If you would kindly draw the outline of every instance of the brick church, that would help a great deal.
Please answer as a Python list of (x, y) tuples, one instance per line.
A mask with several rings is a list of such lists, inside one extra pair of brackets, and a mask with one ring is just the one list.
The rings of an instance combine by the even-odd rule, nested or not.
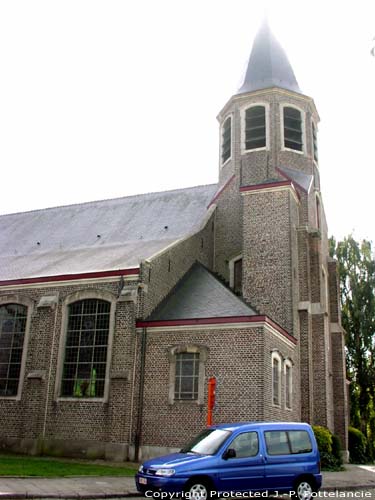
[(339, 435), (347, 450), (347, 403), (343, 331), (340, 320), (338, 281), (335, 262), (328, 255), (327, 227), (321, 192), (317, 140), (319, 116), (312, 98), (303, 94), (284, 51), (264, 22), (255, 38), (243, 84), (219, 113), (219, 183), (215, 184), (0, 216), (0, 446), (14, 450), (118, 459), (140, 459), (178, 448), (207, 424), (207, 379), (216, 376), (217, 386), (213, 422), (264, 420), (305, 421), (327, 427)]

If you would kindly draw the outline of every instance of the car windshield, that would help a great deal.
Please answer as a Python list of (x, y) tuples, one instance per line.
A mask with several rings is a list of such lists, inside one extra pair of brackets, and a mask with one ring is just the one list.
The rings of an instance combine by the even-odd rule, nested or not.
[(231, 433), (230, 431), (221, 429), (206, 429), (193, 439), (188, 445), (181, 449), (181, 453), (194, 453), (206, 455), (212, 455), (216, 453), (221, 446)]

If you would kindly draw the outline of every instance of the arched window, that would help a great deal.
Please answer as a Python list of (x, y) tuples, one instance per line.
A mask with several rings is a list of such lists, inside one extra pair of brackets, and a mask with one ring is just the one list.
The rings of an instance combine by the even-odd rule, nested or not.
[(287, 409), (291, 409), (292, 407), (292, 364), (290, 360), (286, 360), (284, 365), (285, 385), (285, 405)]
[(242, 255), (236, 257), (229, 261), (229, 268), (230, 286), (237, 295), (242, 295)]
[(205, 365), (208, 349), (204, 346), (188, 345), (186, 346), (177, 346), (172, 348), (169, 353), (170, 365), (169, 403), (181, 401), (194, 401), (202, 405), (204, 398), (204, 377)]
[(27, 317), (27, 307), (20, 304), (11, 303), (0, 306), (0, 396), (17, 396), (19, 386), (23, 354)]
[(318, 163), (318, 155), (317, 136), (317, 131), (314, 122), (312, 122), (312, 139), (313, 153), (313, 157), (316, 163)]
[(303, 140), (302, 121), (302, 117), (301, 113), (298, 109), (291, 107), (284, 107), (283, 110), (284, 137), (284, 147), (290, 149), (303, 152)]
[(251, 150), (266, 147), (266, 110), (265, 106), (257, 105), (246, 109), (245, 114), (245, 150)]
[(275, 406), (280, 406), (281, 402), (281, 361), (282, 363), (281, 357), (277, 352), (273, 352), (272, 355), (272, 401)]
[(68, 315), (61, 389), (61, 397), (87, 398), (102, 398), (104, 394), (108, 353), (111, 303), (94, 297), (74, 302), (68, 305)]
[(223, 165), (231, 156), (231, 136), (232, 120), (230, 115), (225, 121), (222, 128), (221, 149), (221, 159)]
[(321, 228), (321, 212), (320, 201), (318, 196), (316, 196), (316, 225), (318, 230), (322, 229)]

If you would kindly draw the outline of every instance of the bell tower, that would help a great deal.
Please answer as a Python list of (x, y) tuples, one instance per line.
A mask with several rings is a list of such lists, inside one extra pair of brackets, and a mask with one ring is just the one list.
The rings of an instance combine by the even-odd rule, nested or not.
[[(217, 235), (224, 240), (225, 231), (230, 231), (232, 246), (224, 249), (218, 245), (216, 267), (224, 275), (224, 261), (229, 262), (237, 254), (242, 256), (242, 297), (261, 313), (265, 314), (281, 326), (299, 342), (299, 359), (295, 360), (300, 386), (301, 420), (339, 430), (342, 441), (346, 444), (345, 422), (346, 414), (340, 417), (334, 409), (333, 400), (342, 400), (345, 408), (346, 389), (342, 381), (345, 377), (343, 364), (335, 368), (332, 345), (340, 345), (343, 350), (343, 334), (337, 334), (340, 326), (335, 325), (335, 337), (331, 331), (329, 284), (335, 282), (334, 267), (329, 258), (327, 228), (320, 188), (317, 136), (319, 117), (313, 99), (302, 93), (287, 55), (270, 30), (268, 23), (264, 21), (255, 38), (243, 83), (237, 93), (231, 97), (218, 116), (220, 127), (220, 153), (219, 182), (223, 189), (229, 184), (227, 199), (218, 204), (217, 223)], [(231, 236), (236, 225), (225, 222), (235, 219), (234, 214), (239, 214), (241, 221), (239, 228), (240, 236), (237, 240)], [(340, 382), (335, 385), (335, 370), (339, 372)]]

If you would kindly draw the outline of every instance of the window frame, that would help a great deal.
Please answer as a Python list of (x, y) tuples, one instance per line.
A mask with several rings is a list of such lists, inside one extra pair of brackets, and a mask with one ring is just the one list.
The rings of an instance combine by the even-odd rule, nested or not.
[(34, 308), (34, 303), (30, 298), (26, 297), (16, 294), (8, 294), (8, 295), (0, 297), (0, 306), (5, 306), (8, 304), (14, 304), (23, 306), (27, 308), (26, 317), (26, 321), (22, 354), (20, 371), (17, 392), (17, 394), (10, 396), (6, 396), (0, 395), (0, 400), (21, 400), (23, 387), (24, 382), (26, 373), (26, 363), (28, 350), (28, 346), (30, 334), (31, 322), (32, 313)]
[[(66, 297), (62, 305), (62, 312), (61, 331), (55, 385), (55, 401), (89, 401), (94, 403), (99, 402), (104, 402), (108, 401), (111, 363), (112, 357), (112, 350), (115, 322), (115, 315), (117, 299), (114, 295), (109, 292), (101, 290), (88, 290), (86, 291), (76, 292)], [(61, 396), (62, 379), (64, 364), (69, 314), (69, 305), (87, 299), (94, 299), (106, 301), (110, 303), (110, 314), (106, 365), (104, 391), (103, 397), (85, 397)]]
[[(205, 373), (205, 366), (208, 354), (208, 347), (201, 345), (189, 344), (187, 345), (180, 345), (171, 347), (168, 351), (168, 357), (170, 365), (169, 370), (169, 382), (168, 401), (170, 405), (177, 404), (193, 404), (204, 405)], [(183, 354), (185, 353), (190, 353), (199, 354), (198, 385), (198, 393), (196, 399), (175, 399), (176, 366), (177, 354)]]
[[(305, 111), (301, 108), (293, 104), (287, 103), (280, 103), (280, 123), (281, 151), (290, 151), (300, 155), (306, 155), (306, 115)], [(296, 110), (300, 112), (301, 118), (301, 129), (302, 149), (298, 150), (291, 148), (285, 146), (285, 136), (284, 129), (285, 131), (284, 122), (284, 108), (291, 108)]]
[[(243, 261), (243, 257), (242, 254), (241, 254), (234, 257), (229, 261), (229, 285), (233, 292), (234, 291), (235, 279), (235, 263), (241, 260)], [(241, 288), (242, 289), (243, 281), (242, 279)], [(242, 261), (242, 265), (243, 267), (243, 263)], [(241, 291), (242, 294), (242, 290)]]
[[(290, 359), (286, 359), (284, 362), (284, 366), (285, 398), (285, 407), (288, 411), (293, 409), (293, 364)], [(287, 383), (288, 375), (288, 369), (289, 371), (289, 384)], [(288, 401), (289, 399), (289, 403), (288, 405)], [(289, 387), (289, 392), (288, 390)]]
[[(241, 154), (246, 154), (251, 152), (262, 151), (266, 151), (270, 150), (270, 123), (269, 116), (270, 104), (267, 102), (260, 101), (252, 103), (241, 108), (240, 112), (241, 124)], [(266, 137), (265, 146), (260, 147), (251, 149), (246, 149), (246, 111), (251, 108), (261, 106), (265, 108), (265, 129)]]
[[(282, 372), (282, 357), (277, 351), (273, 351), (271, 357), (271, 385), (272, 391), (271, 389), (272, 399), (272, 405), (279, 408), (281, 407), (281, 394), (282, 394), (281, 390), (282, 382), (281, 378)], [(277, 398), (277, 402), (275, 402), (275, 394), (274, 367), (274, 363), (276, 360), (278, 363), (278, 377)]]
[(318, 132), (318, 128), (314, 120), (311, 120), (311, 138), (312, 144), (311, 142), (312, 148), (312, 158), (314, 162), (318, 167), (319, 165), (318, 142), (317, 137)]
[[(220, 128), (220, 163), (221, 167), (223, 167), (232, 159), (233, 147), (233, 114), (231, 113), (225, 117)], [(224, 161), (223, 162), (223, 157), (224, 135), (224, 127), (228, 120), (230, 120), (230, 154), (228, 158)]]

